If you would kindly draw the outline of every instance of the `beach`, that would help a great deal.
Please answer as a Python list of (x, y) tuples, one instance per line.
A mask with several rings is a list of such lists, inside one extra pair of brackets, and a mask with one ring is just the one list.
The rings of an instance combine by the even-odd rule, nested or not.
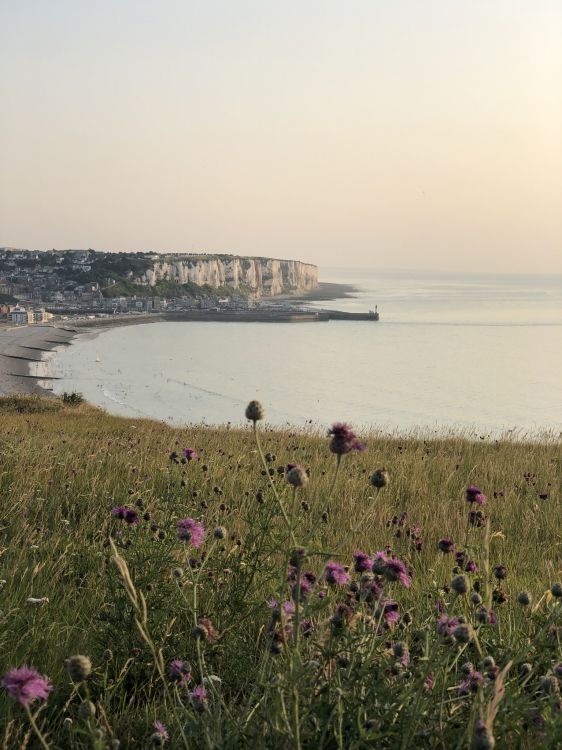
[(17, 393), (44, 393), (48, 390), (47, 379), (51, 379), (48, 374), (46, 361), (49, 357), (49, 353), (59, 347), (69, 345), (75, 333), (72, 329), (59, 325), (28, 325), (30, 326), (7, 327), (0, 328), (0, 395), (7, 395)]
[[(74, 319), (66, 321), (59, 321), (48, 325), (0, 326), (0, 395), (7, 395), (16, 393), (41, 394), (49, 393), (52, 389), (50, 382), (55, 378), (50, 373), (47, 362), (57, 348), (69, 345), (77, 335), (92, 334), (106, 328), (172, 321), (220, 321), (252, 322), (258, 320), (262, 322), (296, 322), (300, 317), (290, 315), (290, 309), (284, 310), (250, 311), (246, 314), (197, 310), (184, 312), (118, 315), (110, 317)], [(352, 284), (330, 283), (320, 283), (314, 291), (297, 295), (280, 295), (267, 300), (274, 303), (291, 301), (297, 303), (327, 301), (352, 297), (355, 288)]]

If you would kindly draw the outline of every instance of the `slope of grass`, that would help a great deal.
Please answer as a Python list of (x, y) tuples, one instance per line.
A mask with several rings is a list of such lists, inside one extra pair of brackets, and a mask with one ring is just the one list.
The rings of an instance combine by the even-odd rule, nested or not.
[[(364, 435), (367, 451), (343, 455), (338, 475), (327, 437), (311, 434), (259, 430), (265, 456), (265, 469), (251, 430), (192, 427), (181, 430), (150, 421), (118, 419), (86, 405), (69, 408), (55, 401), (0, 400), (0, 672), (30, 664), (49, 677), (54, 687), (47, 702), (31, 704), (39, 731), (49, 747), (146, 747), (164, 739), (151, 728), (156, 719), (168, 725), (168, 747), (389, 748), (490, 747), (494, 735), (500, 747), (556, 747), (562, 740), (558, 666), (561, 662), (562, 609), (549, 587), (561, 578), (561, 457), (559, 444), (479, 441)], [(0, 737), (8, 748), (39, 742), (23, 709), (0, 690)], [(354, 572), (353, 554), (357, 549), (401, 559), (412, 582), (408, 588), (385, 572)], [(481, 528), (469, 524), (465, 490), (474, 483), (488, 496)], [(85, 681), (72, 683), (63, 661), (74, 653), (88, 655), (94, 668)], [(178, 519), (201, 521), (207, 532), (201, 547), (178, 540)], [(287, 483), (284, 467), (291, 462), (311, 470), (308, 485), (295, 490)], [(350, 567), (341, 585), (329, 585), (322, 573), (328, 560)], [(110, 512), (119, 505), (136, 511), (140, 523), (130, 525)], [(377, 490), (369, 482), (373, 471), (385, 466), (389, 485)], [(450, 537), (465, 559), (440, 551), (437, 541)], [(170, 663), (177, 658), (189, 663), (188, 678), (171, 674)], [(458, 574), (466, 575), (467, 593), (455, 593), (450, 581)], [(470, 625), (467, 632), (454, 634), (459, 623), (437, 624), (446, 614)], [(520, 591), (530, 592), (533, 604), (524, 607), (517, 600)], [(182, 463), (183, 448), (194, 448), (199, 457)], [(202, 702), (194, 690), (203, 684), (207, 695)], [(465, 572), (469, 560), (479, 569)]]

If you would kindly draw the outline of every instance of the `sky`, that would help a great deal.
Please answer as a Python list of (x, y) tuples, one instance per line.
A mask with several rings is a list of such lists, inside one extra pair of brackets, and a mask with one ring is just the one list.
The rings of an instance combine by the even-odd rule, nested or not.
[(170, 252), (207, 251), (301, 259), (318, 265), (470, 272), (562, 273), (562, 3), (558, 0), (391, 0), (96, 0), (0, 0), (0, 246)]

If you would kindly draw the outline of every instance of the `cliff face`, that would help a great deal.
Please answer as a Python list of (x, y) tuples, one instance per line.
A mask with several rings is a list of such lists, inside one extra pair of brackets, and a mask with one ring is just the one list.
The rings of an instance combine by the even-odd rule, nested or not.
[(164, 280), (184, 284), (190, 282), (200, 285), (207, 284), (212, 287), (227, 286), (237, 288), (244, 286), (250, 289), (257, 296), (271, 296), (289, 292), (302, 292), (314, 289), (317, 285), (317, 266), (297, 261), (250, 257), (226, 257), (174, 255), (154, 259), (153, 267), (135, 279), (136, 283), (153, 286), (159, 281)]

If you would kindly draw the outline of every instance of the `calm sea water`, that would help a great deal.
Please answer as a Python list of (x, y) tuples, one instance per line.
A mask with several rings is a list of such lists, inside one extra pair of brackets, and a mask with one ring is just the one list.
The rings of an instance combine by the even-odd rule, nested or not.
[(56, 391), (81, 390), (87, 399), (117, 414), (152, 417), (176, 423), (244, 423), (243, 412), (248, 399), (259, 398), (265, 405), (270, 423), (303, 425), (309, 421), (324, 426), (335, 420), (346, 420), (358, 426), (376, 426), (395, 431), (456, 429), (495, 434), (509, 430), (532, 434), (546, 429), (559, 433), (562, 427), (562, 277), (465, 276), (326, 271), (321, 274), (323, 280), (355, 283), (359, 290), (354, 298), (315, 305), (362, 312), (379, 304), (380, 323), (337, 321), (326, 323), (159, 323), (110, 329), (91, 337), (82, 337), (57, 355), (54, 367), (63, 380), (54, 381)]

